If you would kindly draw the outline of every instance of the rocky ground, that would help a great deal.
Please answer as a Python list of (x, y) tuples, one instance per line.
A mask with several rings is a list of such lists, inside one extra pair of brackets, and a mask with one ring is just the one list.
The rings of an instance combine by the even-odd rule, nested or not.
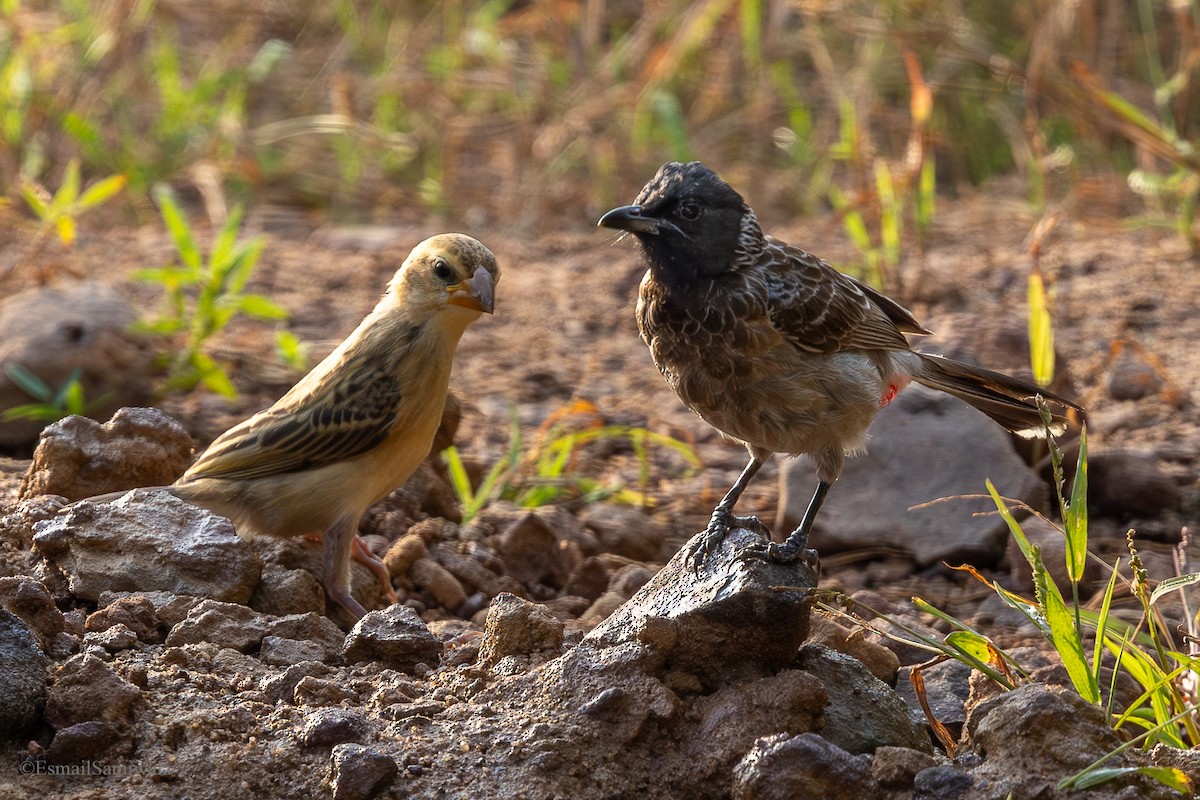
[[(364, 520), (363, 534), (387, 564), (402, 602), (354, 622), (325, 607), (314, 542), (241, 540), (225, 521), (149, 492), (109, 505), (64, 503), (103, 491), (168, 482), (186, 466), (192, 450), (286, 390), (297, 378), (275, 360), (265, 323), (235, 323), (215, 344), (242, 394), (232, 403), (202, 393), (164, 398), (158, 411), (125, 411), (104, 427), (75, 420), (58, 426), (31, 463), (21, 429), (0, 428), (0, 475), (0, 666), (12, 679), (0, 693), (0, 797), (440, 797), (1037, 798), (1058, 796), (1052, 785), (1120, 744), (1099, 713), (1075, 697), (1038, 636), (976, 582), (943, 566), (966, 561), (1026, 592), (1028, 571), (1006, 553), (1005, 526), (968, 499), (923, 505), (942, 497), (979, 493), (990, 476), (1002, 493), (1049, 510), (1041, 453), (1020, 448), (971, 412), (913, 391), (879, 417), (871, 454), (854, 461), (832, 494), (813, 542), (822, 553), (820, 585), (927, 631), (946, 630), (907, 601), (916, 594), (960, 617), (1014, 652), (1035, 679), (1009, 694), (949, 663), (923, 670), (935, 714), (960, 741), (952, 756), (931, 737), (907, 677), (929, 654), (874, 634), (855, 633), (812, 605), (815, 575), (733, 557), (757, 532), (738, 531), (697, 576), (672, 559), (740, 470), (745, 455), (685, 411), (663, 385), (635, 331), (631, 305), (641, 270), (632, 247), (581, 222), (574, 232), (526, 237), (479, 231), (503, 265), (496, 316), (478, 321), (462, 340), (453, 383), (459, 405), (443, 427), (477, 477), (508, 452), (514, 412), (527, 450), (549, 422), (638, 426), (694, 445), (704, 467), (696, 473), (670, 448), (649, 446), (645, 469), (627, 439), (608, 439), (579, 449), (570, 474), (646, 492), (646, 508), (610, 501), (520, 508), (499, 500), (466, 524), (437, 458)], [(1153, 579), (1174, 575), (1175, 543), (1200, 520), (1200, 416), (1195, 403), (1200, 364), (1200, 272), (1177, 240), (1095, 219), (1073, 219), (1045, 243), (1041, 266), (1052, 280), (1060, 389), (1088, 407), (1093, 550), (1111, 563), (1132, 526)], [(166, 237), (152, 230), (93, 233), (74, 252), (30, 265), (19, 241), (0, 242), (0, 274), (7, 298), (46, 279), (60, 292), (86, 277), (115, 287), (31, 302), (0, 304), (0, 361), (33, 350), (66, 370), (82, 360), (88, 380), (113, 391), (112, 407), (147, 403), (153, 349), (124, 335), (124, 321), (154, 305), (155, 288), (123, 281), (129, 270), (169, 259)], [(945, 208), (926, 254), (900, 270), (900, 295), (941, 337), (928, 346), (1017, 372), (1024, 362), (1025, 234), (1036, 222), (1020, 207), (988, 196)], [(269, 239), (251, 288), (293, 310), (292, 327), (319, 358), (359, 321), (413, 243), (450, 225), (428, 220), (381, 228), (310, 228), (290, 215), (261, 215), (254, 223)], [(784, 530), (813, 487), (802, 461), (765, 468), (739, 506)], [(853, 260), (833, 220), (769, 226), (778, 234), (842, 264)], [(1127, 778), (1082, 797), (1174, 797), (1158, 785)], [(1128, 753), (1125, 763), (1175, 763), (1200, 778), (1186, 756)], [(1051, 526), (1029, 522), (1049, 553), (1058, 541)], [(371, 608), (374, 583), (356, 572), (356, 594)], [(1136, 608), (1122, 596), (1119, 612), (1136, 621)]]

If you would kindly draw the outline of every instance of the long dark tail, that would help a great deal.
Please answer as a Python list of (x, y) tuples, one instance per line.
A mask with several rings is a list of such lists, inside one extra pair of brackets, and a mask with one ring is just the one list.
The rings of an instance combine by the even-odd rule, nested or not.
[(1070, 409), (1082, 416), (1085, 411), (1077, 404), (1043, 388), (1007, 375), (939, 356), (919, 353), (922, 370), (913, 376), (913, 380), (925, 386), (952, 394), (984, 413), (1009, 431), (1024, 437), (1045, 437), (1046, 429), (1036, 401), (1038, 394), (1045, 399), (1052, 416), (1050, 428), (1055, 435), (1062, 434), (1070, 421)]

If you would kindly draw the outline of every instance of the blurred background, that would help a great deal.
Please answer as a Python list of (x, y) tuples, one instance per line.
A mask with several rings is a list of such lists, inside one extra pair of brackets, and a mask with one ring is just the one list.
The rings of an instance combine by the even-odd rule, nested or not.
[(918, 242), (936, 213), (935, 199), (1003, 179), (1003, 190), (1037, 207), (1069, 206), (1076, 214), (1114, 215), (1177, 230), (1195, 245), (1192, 219), (1198, 187), (1197, 125), (1198, 9), (1192, 0), (1037, 0), (999, 4), (991, 0), (457, 0), (438, 4), (397, 0), (186, 2), (182, 0), (2, 0), (0, 22), (0, 186), (12, 224), (31, 219), (71, 228), (75, 222), (47, 221), (29, 195), (51, 201), (72, 180), (85, 187), (112, 176), (112, 197), (73, 207), (70, 217), (157, 219), (151, 188), (164, 181), (218, 223), (235, 203), (311, 210), (337, 221), (386, 221), (400, 215), (445, 214), (468, 224), (530, 233), (590, 224), (609, 206), (628, 201), (663, 160), (701, 158), (736, 185), (754, 186), (757, 209), (765, 221), (833, 211), (879, 280), (904, 243)]

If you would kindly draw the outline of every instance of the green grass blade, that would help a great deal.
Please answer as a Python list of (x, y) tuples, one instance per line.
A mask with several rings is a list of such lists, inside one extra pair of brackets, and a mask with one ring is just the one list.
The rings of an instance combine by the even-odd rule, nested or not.
[(1190, 797), (1192, 790), (1191, 782), (1186, 774), (1176, 768), (1152, 766), (1108, 768), (1094, 770), (1078, 780), (1073, 784), (1074, 788), (1082, 790), (1097, 786), (1117, 778), (1135, 774), (1142, 774)]
[(185, 216), (175, 197), (174, 192), (165, 183), (154, 186), (153, 195), (159, 206), (161, 216), (175, 245), (181, 261), (188, 268), (198, 273), (203, 267), (202, 256)]
[(1022, 554), (1033, 568), (1036, 563), (1036, 559), (1031, 544), (1018, 523), (1008, 508), (1004, 500), (999, 494), (991, 480), (986, 478), (985, 485), (994, 502), (1001, 517), (1007, 524)]
[(469, 507), (470, 513), (468, 517), (464, 511), (464, 523), (475, 516), (493, 499), (498, 496), (501, 490), (502, 482), (511, 467), (506, 461), (500, 461), (493, 465), (481, 483)]
[(44, 222), (48, 222), (50, 218), (50, 208), (39, 193), (31, 184), (26, 183), (21, 186), (21, 193), (26, 202), (37, 217)]
[(452, 445), (443, 450), (442, 454), (446, 464), (448, 476), (450, 480), (451, 486), (464, 510), (464, 523), (466, 520), (466, 509), (471, 503), (474, 498), (474, 492), (460, 455), (456, 446)]
[(1045, 285), (1042, 275), (1039, 271), (1035, 270), (1030, 273), (1028, 281), (1028, 322), (1030, 345), (1031, 368), (1036, 383), (1041, 386), (1045, 386), (1052, 382), (1055, 368), (1053, 330), (1047, 300)]
[(66, 212), (55, 218), (55, 228), (61, 242), (68, 247), (72, 246), (77, 237), (77, 227), (76, 220)]
[(987, 663), (991, 656), (990, 642), (983, 636), (964, 630), (956, 630), (946, 635), (944, 641), (948, 644), (982, 662)]
[(1104, 644), (1108, 631), (1108, 622), (1120, 564), (1120, 558), (1114, 566), (1102, 600), (1101, 606), (1096, 623), (1096, 631), (1092, 662), (1092, 671), (1095, 683), (1099, 684)]
[(1041, 592), (1045, 612), (1050, 631), (1051, 641), (1059, 655), (1073, 685), (1081, 697), (1094, 705), (1100, 702), (1098, 683), (1091, 670), (1084, 652), (1083, 643), (1075, 624), (1075, 618), (1055, 583), (1043, 570)]
[(80, 160), (72, 158), (67, 165), (64, 172), (63, 181), (59, 189), (55, 194), (51, 205), (58, 211), (62, 211), (75, 202), (79, 195), (80, 183)]
[(283, 320), (289, 317), (287, 310), (262, 295), (249, 294), (237, 297), (236, 304), (237, 310), (249, 316), (261, 319), (276, 320)]
[(1067, 575), (1074, 584), (1082, 580), (1086, 566), (1088, 527), (1087, 500), (1088, 487), (1087, 482), (1087, 447), (1086, 426), (1080, 432), (1079, 447), (1075, 475), (1068, 507), (1064, 519)]
[(1159, 730), (1172, 725), (1187, 715), (1195, 713), (1196, 709), (1191, 706), (1170, 718), (1165, 720), (1156, 727), (1125, 742), (1102, 756), (1079, 772), (1065, 778), (1057, 784), (1057, 788), (1061, 790), (1069, 789), (1077, 785), (1079, 781), (1099, 768), (1105, 762), (1136, 746)]
[(237, 396), (237, 391), (223, 367), (209, 356), (203, 353), (195, 352), (191, 360), (201, 383), (207, 388), (216, 393), (226, 397), (232, 398)]
[(19, 364), (14, 363), (5, 366), (5, 371), (9, 378), (24, 392), (31, 397), (44, 403), (48, 403), (53, 400), (54, 392), (47, 384), (31, 371)]
[(7, 422), (24, 420), (42, 422), (52, 422), (56, 421), (64, 416), (58, 408), (45, 403), (32, 403), (12, 407), (3, 411), (0, 415), (0, 420)]
[(1200, 573), (1189, 573), (1184, 575), (1163, 579), (1151, 594), (1149, 600), (1150, 605), (1154, 605), (1161, 597), (1171, 592), (1176, 591), (1188, 586), (1200, 583)]
[(86, 189), (77, 202), (78, 209), (85, 210), (100, 205), (124, 189), (128, 182), (127, 176), (122, 175), (114, 175), (97, 182)]

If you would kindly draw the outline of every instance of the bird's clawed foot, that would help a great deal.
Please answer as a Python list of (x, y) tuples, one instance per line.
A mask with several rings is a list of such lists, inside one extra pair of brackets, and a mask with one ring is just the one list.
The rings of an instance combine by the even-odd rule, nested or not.
[(736, 528), (745, 528), (764, 535), (768, 532), (762, 522), (756, 516), (740, 517), (734, 516), (729, 509), (718, 507), (713, 513), (705, 530), (689, 543), (686, 558), (693, 573), (698, 575), (707, 560), (731, 531)]
[(744, 548), (738, 556), (743, 559), (759, 559), (776, 563), (787, 564), (798, 561), (811, 566), (816, 565), (818, 558), (817, 551), (807, 547), (807, 532), (801, 531), (795, 531), (784, 543), (768, 542), (757, 543)]
[(352, 555), (354, 559), (368, 568), (376, 577), (379, 582), (381, 593), (390, 605), (398, 602), (398, 597), (392, 585), (390, 572), (386, 566), (370, 549), (364, 540), (356, 534), (352, 541)]

